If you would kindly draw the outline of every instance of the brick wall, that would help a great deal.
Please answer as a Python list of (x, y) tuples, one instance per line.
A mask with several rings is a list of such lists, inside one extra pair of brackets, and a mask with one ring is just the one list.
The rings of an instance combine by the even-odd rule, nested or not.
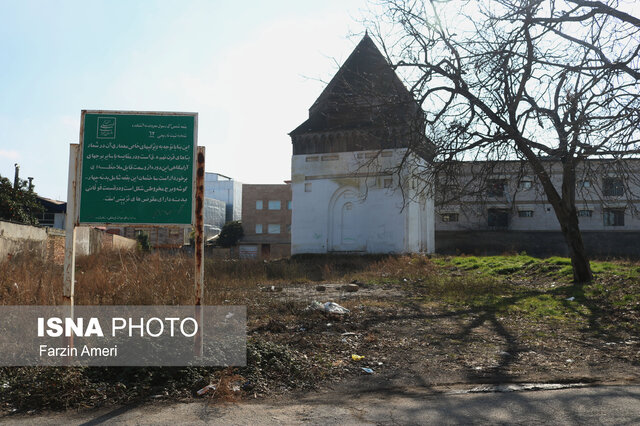
[(58, 232), (53, 232), (49, 231), (47, 239), (47, 251), (46, 260), (60, 265), (64, 264), (65, 240), (66, 239), (64, 231)]
[[(291, 212), (290, 205), (292, 197), (290, 184), (244, 184), (242, 195), (242, 223), (245, 236), (241, 240), (241, 244), (258, 245), (258, 257), (263, 258), (285, 257), (290, 255), (291, 235), (290, 229), (291, 223)], [(274, 225), (279, 226), (279, 232), (273, 233)], [(257, 226), (261, 226), (263, 232), (258, 232)], [(279, 202), (279, 208), (277, 208), (277, 202)]]

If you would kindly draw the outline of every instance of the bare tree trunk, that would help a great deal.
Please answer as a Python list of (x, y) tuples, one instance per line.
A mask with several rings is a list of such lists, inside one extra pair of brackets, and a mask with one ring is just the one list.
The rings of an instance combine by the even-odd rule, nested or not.
[(581, 233), (578, 224), (577, 216), (575, 214), (569, 214), (562, 218), (559, 217), (563, 234), (569, 250), (569, 256), (571, 260), (573, 271), (573, 279), (576, 284), (582, 284), (591, 282), (593, 278), (589, 262), (583, 242)]
[(572, 266), (574, 283), (581, 284), (591, 282), (593, 278), (581, 233), (575, 203), (575, 187), (576, 183), (575, 162), (571, 160), (563, 163), (562, 198), (558, 193), (551, 180), (550, 175), (546, 172), (539, 159), (534, 156), (525, 146), (524, 153), (528, 156), (530, 164), (541, 182), (548, 200), (553, 208), (559, 223), (568, 248)]

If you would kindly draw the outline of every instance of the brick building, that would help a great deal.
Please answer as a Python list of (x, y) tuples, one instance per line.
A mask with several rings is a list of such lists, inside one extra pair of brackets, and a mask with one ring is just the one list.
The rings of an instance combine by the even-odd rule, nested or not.
[(239, 253), (241, 258), (260, 258), (264, 259), (271, 258), (285, 257), (291, 255), (291, 204), (292, 196), (290, 183), (284, 184), (244, 184), (242, 192), (242, 220), (244, 235), (239, 244)]

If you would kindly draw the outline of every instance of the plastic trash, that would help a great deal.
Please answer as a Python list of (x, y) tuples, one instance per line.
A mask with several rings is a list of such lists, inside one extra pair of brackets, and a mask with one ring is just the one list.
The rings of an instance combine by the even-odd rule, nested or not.
[(197, 395), (200, 396), (201, 396), (207, 393), (211, 390), (215, 390), (216, 388), (216, 386), (212, 384), (210, 384), (206, 386), (197, 391)]
[(316, 301), (313, 301), (305, 310), (319, 310), (324, 312), (328, 314), (334, 314), (341, 315), (350, 313), (350, 311), (336, 303), (332, 302), (327, 302), (323, 304)]
[(308, 310), (319, 310), (324, 311), (324, 305), (316, 301), (314, 301), (305, 309)]
[(374, 372), (371, 368), (363, 367), (360, 368), (366, 373), (369, 374), (373, 374)]
[(572, 297), (567, 298), (564, 300), (570, 301), (574, 301), (575, 299), (576, 298), (572, 296)]
[(364, 359), (365, 357), (360, 355), (354, 354), (352, 354), (351, 357), (353, 361), (360, 361)]
[(332, 302), (326, 302), (324, 305), (324, 309), (326, 313), (332, 314), (336, 314), (341, 315), (350, 313), (350, 311), (336, 303)]

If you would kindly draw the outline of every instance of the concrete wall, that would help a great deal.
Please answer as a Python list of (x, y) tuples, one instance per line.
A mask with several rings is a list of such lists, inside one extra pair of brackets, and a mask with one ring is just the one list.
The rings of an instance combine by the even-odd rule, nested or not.
[[(61, 264), (64, 260), (65, 232), (54, 228), (37, 227), (0, 221), (0, 261), (19, 254), (25, 254), (42, 257), (50, 261)], [(115, 235), (108, 234), (101, 230), (87, 227), (77, 227), (76, 232), (76, 254), (80, 256), (98, 253), (102, 250), (111, 248), (120, 249), (135, 249), (137, 242), (133, 240)]]
[(103, 245), (102, 236), (105, 233), (94, 228), (86, 227), (76, 227), (76, 255), (81, 256), (89, 255), (93, 253), (97, 253), (101, 250)]
[(434, 250), (433, 205), (428, 199), (413, 200), (410, 182), (404, 181), (406, 201), (398, 188), (400, 181), (411, 173), (407, 170), (399, 178), (393, 171), (407, 153), (405, 148), (396, 150), (351, 152), (310, 155), (294, 155), (292, 159), (292, 197), (293, 205), (291, 254), (337, 252), (395, 253), (426, 251), (430, 252)]
[(142, 227), (129, 226), (125, 227), (109, 227), (107, 232), (116, 234), (127, 238), (136, 241), (137, 231), (148, 233), (150, 246), (156, 248), (161, 248), (174, 249), (182, 247), (188, 238), (189, 230), (183, 227), (168, 227), (164, 226), (148, 227)]
[(16, 254), (21, 253), (39, 256), (45, 256), (47, 247), (47, 235), (46, 228), (37, 227), (0, 221), (0, 261), (10, 258)]
[(81, 226), (76, 228), (76, 254), (80, 256), (94, 254), (106, 249), (123, 249), (128, 250), (137, 248), (137, 240), (117, 235), (111, 234), (99, 229)]
[[(448, 254), (496, 255), (506, 253), (518, 253), (524, 251), (528, 254), (538, 257), (559, 256), (568, 256), (568, 249), (561, 232), (545, 231), (436, 231), (436, 253)], [(592, 257), (619, 257), (640, 258), (640, 231), (622, 232), (590, 231), (583, 231), (583, 239), (587, 252)]]
[[(111, 248), (119, 250), (131, 250), (137, 248), (137, 241), (117, 235), (110, 234), (106, 234), (104, 238), (112, 238), (112, 243)], [(108, 237), (108, 235), (111, 235), (111, 237)]]

